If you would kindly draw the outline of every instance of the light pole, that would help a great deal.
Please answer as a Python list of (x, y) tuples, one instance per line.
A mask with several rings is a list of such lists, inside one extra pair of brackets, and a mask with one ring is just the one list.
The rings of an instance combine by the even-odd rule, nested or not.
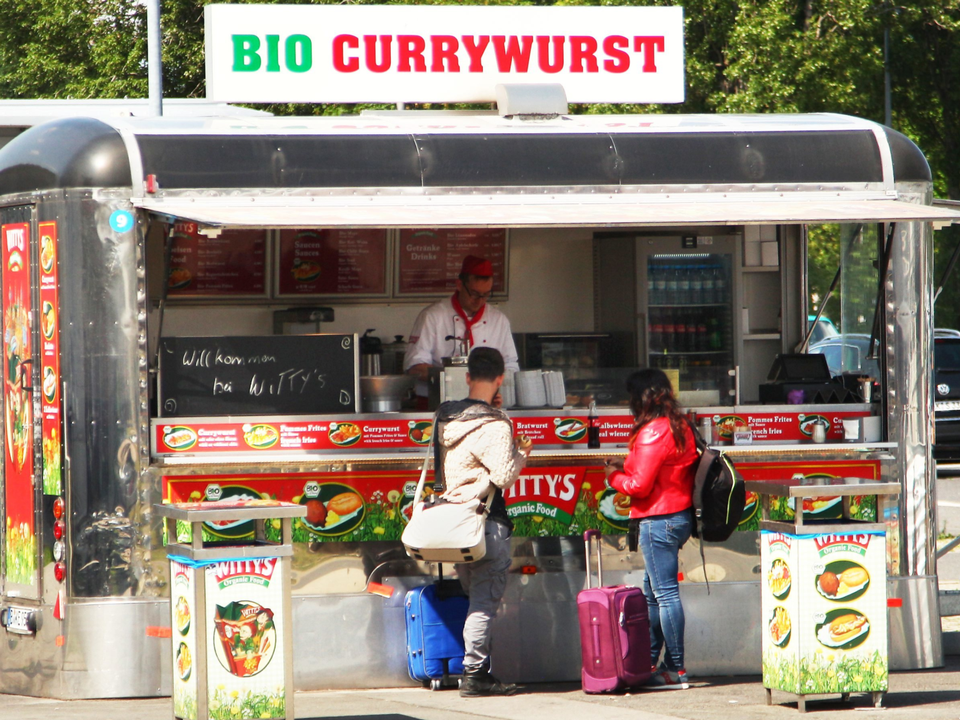
[(160, 20), (160, 0), (147, 0), (147, 10), (148, 88), (149, 106), (153, 115), (162, 116), (163, 112), (162, 105), (163, 88), (162, 83), (161, 27)]

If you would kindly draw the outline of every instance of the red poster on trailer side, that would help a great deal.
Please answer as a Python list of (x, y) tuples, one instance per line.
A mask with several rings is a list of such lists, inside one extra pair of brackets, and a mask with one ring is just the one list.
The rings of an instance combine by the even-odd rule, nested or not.
[(30, 321), (31, 316), (29, 223), (14, 223), (0, 227), (2, 239), (4, 418), (5, 445), (4, 464), (6, 524), (6, 577), (9, 582), (31, 586), (36, 580), (36, 541), (34, 521), (32, 425), (33, 421), (31, 396), (28, 387), (31, 382), (30, 362), (33, 357)]
[(42, 481), (44, 495), (60, 495), (62, 490), (61, 445), (61, 415), (59, 341), (58, 256), (58, 231), (56, 222), (40, 222), (40, 300), (41, 304), (40, 323), (42, 350), (41, 356), (42, 460)]

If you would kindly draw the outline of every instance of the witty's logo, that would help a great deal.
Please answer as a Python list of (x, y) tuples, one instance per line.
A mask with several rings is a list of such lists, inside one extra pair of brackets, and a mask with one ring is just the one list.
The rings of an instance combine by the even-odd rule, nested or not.
[(768, 547), (771, 552), (780, 552), (789, 553), (792, 544), (792, 540), (791, 536), (781, 533), (769, 533), (767, 537)]
[(277, 562), (277, 557), (236, 561), (228, 561), (216, 563), (214, 570), (217, 583), (221, 589), (240, 583), (248, 583), (268, 587), (272, 578)]
[(820, 557), (824, 557), (839, 552), (850, 552), (861, 555), (865, 555), (869, 546), (872, 534), (864, 533), (840, 535), (833, 534), (814, 536), (814, 542)]

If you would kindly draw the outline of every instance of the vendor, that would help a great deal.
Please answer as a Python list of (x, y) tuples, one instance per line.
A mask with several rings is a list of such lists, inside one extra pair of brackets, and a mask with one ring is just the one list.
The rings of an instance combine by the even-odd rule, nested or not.
[(417, 395), (425, 398), (428, 394), (429, 367), (442, 367), (442, 358), (468, 354), (473, 347), (491, 347), (501, 352), (507, 370), (519, 370), (518, 357), (508, 318), (496, 308), (486, 304), (492, 293), (493, 281), (493, 268), (490, 260), (470, 255), (464, 258), (453, 295), (425, 308), (418, 316), (411, 331), (404, 363), (404, 371), (417, 377)]

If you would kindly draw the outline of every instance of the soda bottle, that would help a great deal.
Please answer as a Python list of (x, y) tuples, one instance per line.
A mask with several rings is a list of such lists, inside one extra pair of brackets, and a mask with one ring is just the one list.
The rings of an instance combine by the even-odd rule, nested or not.
[(587, 436), (587, 445), (588, 449), (600, 449), (600, 422), (597, 414), (596, 401), (591, 401), (589, 406)]
[(663, 328), (662, 345), (665, 352), (672, 352), (676, 351), (676, 347), (675, 340), (676, 340), (673, 310), (668, 308), (663, 310)]
[(701, 304), (703, 301), (703, 265), (697, 265), (692, 268), (690, 284), (690, 304)]
[(658, 270), (656, 266), (648, 266), (647, 281), (647, 291), (648, 297), (647, 299), (648, 305), (653, 305), (658, 304), (656, 298), (656, 277), (658, 273)]
[(674, 266), (667, 266), (666, 269), (668, 273), (666, 291), (666, 304), (678, 304), (678, 296), (679, 274), (677, 268)]
[(675, 347), (678, 352), (684, 352), (689, 349), (688, 345), (687, 328), (685, 318), (685, 312), (679, 309), (675, 311), (674, 327), (675, 339)]
[(711, 266), (704, 266), (703, 289), (703, 304), (713, 304), (717, 302), (715, 292), (715, 284)]
[(728, 299), (727, 296), (727, 279), (723, 266), (717, 266), (715, 270), (715, 280), (714, 278), (715, 293), (717, 297), (716, 303), (726, 303)]
[(663, 346), (663, 329), (660, 310), (651, 310), (650, 315), (650, 352), (659, 352)]
[(697, 351), (707, 351), (709, 348), (709, 342), (706, 319), (702, 311), (698, 319), (697, 332)]
[(678, 267), (678, 291), (677, 304), (690, 304), (690, 266), (682, 265)]
[(655, 297), (654, 304), (666, 304), (667, 286), (666, 288), (667, 281), (666, 270), (665, 266), (659, 265), (654, 265), (655, 271)]

